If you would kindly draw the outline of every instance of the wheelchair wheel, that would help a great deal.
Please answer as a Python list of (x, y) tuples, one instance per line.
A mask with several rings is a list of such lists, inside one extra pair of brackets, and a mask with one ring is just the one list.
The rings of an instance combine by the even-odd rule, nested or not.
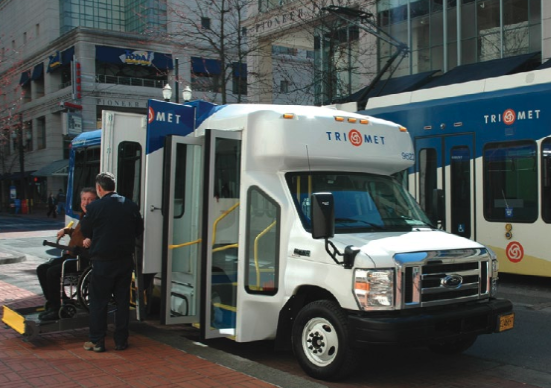
[(67, 300), (72, 300), (77, 301), (78, 295), (78, 281), (79, 279), (78, 274), (68, 274), (63, 280), (63, 297)]
[(83, 272), (79, 279), (77, 288), (78, 296), (78, 301), (81, 307), (89, 311), (89, 295), (90, 275), (92, 270), (92, 266), (88, 266)]
[(59, 312), (60, 319), (71, 318), (75, 316), (77, 312), (77, 308), (75, 305), (71, 304), (68, 304), (61, 306)]

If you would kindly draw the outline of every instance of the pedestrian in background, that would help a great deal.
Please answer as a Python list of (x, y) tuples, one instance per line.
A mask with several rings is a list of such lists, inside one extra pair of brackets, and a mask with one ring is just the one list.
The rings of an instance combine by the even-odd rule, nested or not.
[(59, 189), (58, 193), (56, 197), (57, 207), (57, 214), (62, 214), (62, 211), (65, 212), (65, 208), (66, 196), (62, 189)]
[(52, 214), (54, 219), (55, 218), (57, 217), (56, 204), (56, 198), (51, 192), (50, 194), (47, 202), (48, 208), (47, 217), (50, 217), (50, 214)]
[(135, 250), (137, 238), (143, 234), (143, 220), (140, 214), (138, 205), (115, 192), (116, 181), (112, 173), (102, 172), (96, 176), (96, 191), (101, 199), (87, 205), (87, 212), (82, 220), (82, 231), (85, 238), (83, 243), (85, 247), (89, 247), (92, 265), (89, 289), (90, 317), (89, 341), (84, 344), (84, 349), (99, 352), (105, 351), (105, 339), (107, 328), (107, 319), (108, 305), (112, 294), (116, 303), (114, 340), (115, 344), (115, 350), (125, 350), (128, 346), (128, 337), (130, 290), (134, 260), (133, 255)]

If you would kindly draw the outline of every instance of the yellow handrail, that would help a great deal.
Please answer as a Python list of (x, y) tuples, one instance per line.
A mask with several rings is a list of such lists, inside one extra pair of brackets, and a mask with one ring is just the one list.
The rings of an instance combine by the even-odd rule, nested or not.
[[(213, 224), (213, 239), (212, 244), (214, 247), (216, 235), (216, 228), (218, 223), (230, 213), (234, 210), (239, 206), (239, 202), (238, 202), (231, 207), (218, 217)], [(197, 240), (190, 242), (179, 244), (169, 245), (169, 249), (173, 249), (180, 248), (182, 247), (200, 243), (202, 239), (197, 239)], [(237, 246), (237, 243), (233, 245)], [(226, 248), (224, 247), (224, 249), (228, 249)]]
[(201, 239), (197, 239), (197, 240), (181, 244), (173, 245), (169, 245), (169, 249), (173, 249), (182, 247), (191, 245), (200, 243), (201, 241)]
[(237, 248), (238, 246), (237, 242), (236, 244), (229, 244), (221, 247), (215, 248), (211, 251), (214, 252), (212, 253), (222, 251), (231, 248)]
[(256, 274), (257, 282), (257, 287), (260, 287), (260, 271), (258, 263), (258, 243), (259, 239), (263, 236), (272, 228), (276, 225), (276, 221), (274, 221), (260, 233), (258, 235), (255, 239), (254, 242), (254, 258)]
[(239, 202), (238, 202), (235, 204), (226, 211), (220, 216), (217, 218), (213, 224), (213, 237), (212, 244), (214, 247), (216, 235), (216, 228), (218, 223), (230, 213), (234, 210), (239, 206)]

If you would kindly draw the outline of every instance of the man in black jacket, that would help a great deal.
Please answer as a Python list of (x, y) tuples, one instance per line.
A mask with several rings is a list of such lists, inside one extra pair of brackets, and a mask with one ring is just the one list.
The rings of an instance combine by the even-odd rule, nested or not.
[(113, 294), (117, 307), (115, 314), (115, 328), (114, 337), (116, 350), (125, 350), (128, 346), (128, 336), (130, 289), (134, 262), (133, 257), (137, 239), (143, 232), (143, 220), (140, 214), (137, 204), (115, 192), (115, 177), (112, 173), (102, 172), (96, 176), (96, 190), (100, 199), (88, 205), (86, 214), (82, 220), (81, 230), (85, 238), (83, 246), (91, 248), (89, 252), (93, 268), (91, 272), (89, 295), (90, 315), (89, 341), (84, 344), (84, 349), (99, 352), (105, 351), (105, 339), (107, 328), (107, 311), (109, 302)]

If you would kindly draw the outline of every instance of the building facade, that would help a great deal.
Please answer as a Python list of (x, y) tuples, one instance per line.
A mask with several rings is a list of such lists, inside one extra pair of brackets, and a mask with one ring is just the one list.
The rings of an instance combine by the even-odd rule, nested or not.
[[(222, 69), (212, 50), (202, 44), (183, 44), (178, 35), (185, 26), (174, 11), (183, 5), (181, 1), (141, 0), (63, 0), (55, 1), (29, 0), (1, 0), (0, 6), (0, 173), (2, 211), (17, 199), (28, 199), (29, 206), (44, 203), (50, 192), (56, 194), (59, 189), (65, 190), (67, 183), (67, 161), (71, 140), (80, 133), (100, 128), (102, 111), (106, 110), (146, 113), (147, 101), (152, 98), (162, 100), (162, 89), (167, 84), (180, 94), (185, 86), (192, 85), (196, 98), (222, 103), (221, 90), (225, 84), (229, 89), (225, 101), (237, 101), (236, 95), (246, 96), (246, 65), (236, 66), (229, 83), (220, 77)], [(173, 94), (172, 101), (182, 101), (181, 95)], [(240, 81), (236, 89), (235, 80)]]
[[(551, 58), (551, 30), (547, 28), (551, 12), (551, 2), (539, 0), (368, 0), (361, 1), (337, 0), (316, 1), (302, 0), (261, 0), (251, 5), (247, 24), (251, 46), (266, 47), (273, 42), (291, 48), (301, 48), (314, 51), (311, 75), (314, 93), (312, 103), (324, 104), (342, 101), (351, 101), (358, 97), (357, 93), (380, 76), (382, 80), (427, 73), (427, 77), (445, 74), (457, 67), (526, 55), (533, 61), (525, 64), (528, 69)], [(265, 57), (253, 52), (249, 57), (248, 64), (253, 78), (266, 77), (262, 82), (252, 78), (251, 83), (268, 84), (274, 67), (259, 59)], [(269, 102), (273, 94), (269, 90), (251, 94), (252, 101)]]
[(200, 0), (0, 0), (0, 173), (2, 210), (15, 198), (30, 199), (35, 204), (45, 201), (49, 193), (66, 188), (66, 171), (70, 140), (82, 132), (99, 128), (103, 109), (145, 114), (148, 98), (162, 99), (162, 87), (169, 84), (175, 92), (171, 101), (182, 102), (180, 94), (186, 85), (192, 88), (194, 97), (218, 103), (243, 102), (318, 105), (360, 100), (373, 91), (384, 93), (404, 91), (390, 88), (385, 80), (422, 75), (425, 81), (463, 66), (526, 56), (525, 68), (548, 60), (551, 56), (551, 2), (538, 0), (238, 0), (228, 10), (217, 8), (219, 2)]

